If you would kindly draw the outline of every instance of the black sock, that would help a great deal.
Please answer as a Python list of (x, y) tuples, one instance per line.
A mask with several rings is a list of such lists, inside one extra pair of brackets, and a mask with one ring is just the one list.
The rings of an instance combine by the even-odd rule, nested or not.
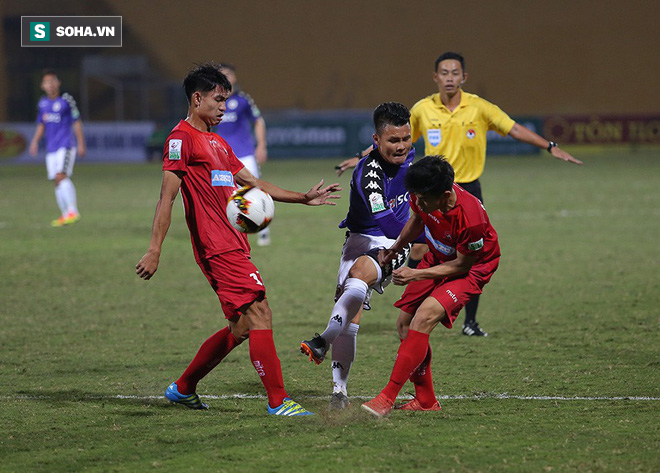
[(476, 316), (478, 307), (479, 299), (480, 295), (474, 295), (468, 302), (465, 306), (465, 325), (469, 325), (475, 323), (476, 323)]

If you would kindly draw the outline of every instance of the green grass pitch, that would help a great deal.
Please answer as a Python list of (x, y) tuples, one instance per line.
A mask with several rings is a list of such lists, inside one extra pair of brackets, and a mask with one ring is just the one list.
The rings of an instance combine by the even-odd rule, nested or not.
[(324, 471), (561, 472), (659, 471), (660, 467), (660, 346), (659, 327), (660, 151), (653, 149), (576, 152), (587, 163), (582, 168), (561, 163), (544, 154), (532, 157), (489, 157), (482, 182), (487, 209), (501, 240), (502, 264), (482, 296), (478, 320), (492, 336), (478, 340), (438, 327), (432, 335), (434, 383), (443, 409), (438, 413), (394, 413), (386, 420), (373, 419), (358, 406), (381, 389), (388, 379), (398, 344), (393, 303), (403, 290), (395, 286), (373, 299), (373, 310), (363, 318), (349, 392), (354, 402), (346, 412), (331, 413), (326, 410), (331, 381), (329, 363), (316, 367), (298, 352), (299, 341), (324, 329), (332, 302), (343, 232), (336, 227), (347, 210), (349, 176), (334, 177), (334, 160), (271, 161), (264, 167), (264, 177), (286, 188), (306, 190), (322, 178), (343, 183), (344, 196), (337, 207), (312, 208), (277, 203), (270, 248), (253, 248), (253, 259), (263, 275), (274, 314), (275, 339), (288, 393), (318, 415), (306, 418), (268, 418), (263, 388), (248, 358), (247, 343), (239, 347), (198, 386), (212, 409), (201, 413), (170, 404), (161, 397), (168, 383), (177, 378), (204, 339), (224, 325), (217, 299), (195, 263), (179, 200), (156, 276), (146, 283), (135, 276), (134, 266), (147, 248), (161, 176), (159, 165), (77, 165), (75, 176), (82, 216), (79, 224), (59, 229), (48, 226), (58, 213), (44, 166), (0, 166), (0, 471), (183, 471), (308, 472)]

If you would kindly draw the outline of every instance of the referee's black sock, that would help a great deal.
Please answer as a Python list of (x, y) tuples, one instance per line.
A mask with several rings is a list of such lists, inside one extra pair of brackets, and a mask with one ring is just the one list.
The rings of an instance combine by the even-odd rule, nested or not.
[(410, 258), (409, 257), (408, 263), (408, 267), (415, 269), (418, 265), (422, 259), (418, 260)]

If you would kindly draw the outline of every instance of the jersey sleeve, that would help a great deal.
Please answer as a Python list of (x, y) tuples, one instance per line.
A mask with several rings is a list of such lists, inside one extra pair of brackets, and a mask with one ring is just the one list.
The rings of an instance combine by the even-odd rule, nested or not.
[(261, 117), (261, 112), (252, 98), (249, 94), (245, 94), (245, 98), (247, 102), (248, 105), (249, 115), (251, 122), (254, 123), (257, 119)]
[(41, 105), (42, 101), (41, 98), (37, 105), (37, 114), (36, 123), (39, 124), (44, 124), (43, 117), (42, 109)]
[(169, 135), (165, 143), (163, 154), (163, 170), (187, 172), (187, 168), (193, 153), (193, 143), (189, 134), (177, 129)]
[(512, 119), (503, 111), (497, 106), (483, 99), (482, 107), (483, 113), (488, 125), (488, 129), (495, 131), (502, 136), (507, 136), (515, 124), (515, 121)]
[(462, 223), (462, 228), (459, 232), (458, 239), (456, 246), (457, 251), (465, 255), (477, 254), (483, 250), (488, 231), (488, 222), (485, 216), (485, 211), (483, 211), (483, 207), (479, 204), (481, 208), (473, 209), (465, 214), (465, 217)]
[(238, 159), (233, 150), (225, 141), (230, 167), (230, 172), (234, 175), (244, 168), (244, 164)]
[(70, 113), (73, 120), (74, 121), (76, 121), (80, 119), (80, 113), (75, 100), (70, 94), (66, 93), (65, 92), (62, 96), (62, 97), (67, 103), (69, 107)]
[(421, 118), (420, 114), (421, 108), (418, 101), (418, 103), (414, 105), (410, 111), (411, 114), (410, 119), (411, 130), (412, 142), (414, 143), (420, 138), (422, 133), (421, 124)]

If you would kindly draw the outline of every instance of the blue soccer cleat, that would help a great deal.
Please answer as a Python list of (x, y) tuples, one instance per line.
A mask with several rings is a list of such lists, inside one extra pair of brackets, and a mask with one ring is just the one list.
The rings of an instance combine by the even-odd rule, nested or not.
[(283, 404), (275, 408), (271, 408), (270, 405), (267, 405), (268, 414), (280, 416), (300, 416), (313, 415), (313, 413), (305, 409), (298, 403), (287, 397), (283, 399)]
[(196, 393), (185, 395), (179, 393), (178, 388), (176, 383), (171, 383), (173, 384), (169, 385), (165, 393), (165, 397), (169, 400), (175, 403), (181, 404), (191, 409), (195, 409), (199, 410), (208, 409), (208, 405), (202, 402), (199, 397)]

